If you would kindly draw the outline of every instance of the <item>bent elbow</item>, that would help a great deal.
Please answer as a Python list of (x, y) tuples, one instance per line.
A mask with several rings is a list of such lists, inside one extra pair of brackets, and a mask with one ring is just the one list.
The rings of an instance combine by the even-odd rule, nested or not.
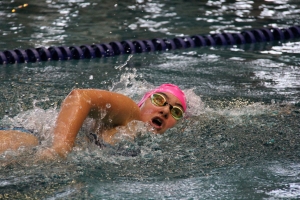
[(85, 102), (89, 102), (89, 100), (87, 96), (84, 91), (86, 90), (83, 89), (73, 89), (68, 95), (65, 100), (64, 103), (80, 105), (84, 103)]
[(68, 96), (77, 96), (81, 94), (82, 93), (82, 89), (73, 89), (69, 94)]

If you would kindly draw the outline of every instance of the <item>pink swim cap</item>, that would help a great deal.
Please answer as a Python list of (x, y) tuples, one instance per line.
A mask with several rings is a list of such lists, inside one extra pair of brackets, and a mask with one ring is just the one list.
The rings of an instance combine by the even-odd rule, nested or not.
[(186, 98), (184, 92), (177, 86), (173, 84), (162, 84), (162, 85), (153, 90), (150, 91), (145, 94), (138, 104), (139, 107), (141, 107), (144, 102), (153, 94), (159, 92), (167, 92), (172, 94), (178, 98), (185, 112), (186, 110)]

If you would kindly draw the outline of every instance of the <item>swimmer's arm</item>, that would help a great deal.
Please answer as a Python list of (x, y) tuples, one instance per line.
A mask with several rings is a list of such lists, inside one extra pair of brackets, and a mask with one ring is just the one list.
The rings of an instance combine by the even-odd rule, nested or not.
[[(128, 97), (121, 94), (111, 92), (102, 90), (90, 89), (75, 89), (66, 98), (61, 106), (61, 110), (58, 116), (54, 132), (53, 144), (52, 149), (62, 157), (65, 157), (72, 149), (78, 132), (87, 116), (90, 116), (94, 118), (103, 118), (102, 122), (107, 125), (107, 123), (110, 127), (123, 126), (133, 120), (140, 120), (140, 110), (136, 103)], [(102, 114), (106, 112), (104, 119)]]
[(17, 150), (21, 147), (33, 147), (38, 145), (38, 139), (34, 136), (31, 134), (25, 133), (20, 131), (12, 130), (1, 130), (0, 133), (0, 154), (7, 150)]

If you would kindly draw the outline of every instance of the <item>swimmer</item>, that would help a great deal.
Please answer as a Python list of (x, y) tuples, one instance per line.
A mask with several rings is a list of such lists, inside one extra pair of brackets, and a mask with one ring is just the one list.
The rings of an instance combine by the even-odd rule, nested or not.
[[(52, 158), (56, 156), (65, 157), (71, 152), (75, 142), (76, 137), (86, 118), (90, 117), (102, 124), (102, 128), (95, 130), (95, 136), (100, 138), (102, 142), (113, 145), (115, 143), (113, 136), (118, 132), (117, 127), (126, 127), (127, 124), (135, 120), (144, 122), (150, 126), (153, 133), (158, 134), (162, 134), (167, 130), (175, 126), (180, 119), (183, 118), (187, 106), (184, 92), (178, 86), (171, 84), (162, 84), (162, 85), (146, 93), (137, 105), (130, 97), (117, 93), (103, 90), (93, 89), (75, 89), (66, 97), (61, 106), (55, 125), (52, 146), (40, 153), (40, 156), (45, 157)], [(13, 130), (4, 130), (0, 132), (0, 154), (7, 150), (18, 150), (19, 147), (33, 147), (38, 145), (38, 139), (29, 133)], [(102, 115), (105, 110), (105, 116)]]

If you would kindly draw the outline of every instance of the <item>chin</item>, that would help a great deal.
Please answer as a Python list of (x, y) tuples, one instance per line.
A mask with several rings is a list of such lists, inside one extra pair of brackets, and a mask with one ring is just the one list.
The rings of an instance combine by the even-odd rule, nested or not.
[(157, 131), (157, 130), (153, 133), (158, 134), (164, 134), (166, 132), (161, 130), (159, 131)]
[(161, 130), (157, 130), (156, 128), (150, 125), (151, 126), (150, 131), (155, 134), (162, 134), (166, 131)]

